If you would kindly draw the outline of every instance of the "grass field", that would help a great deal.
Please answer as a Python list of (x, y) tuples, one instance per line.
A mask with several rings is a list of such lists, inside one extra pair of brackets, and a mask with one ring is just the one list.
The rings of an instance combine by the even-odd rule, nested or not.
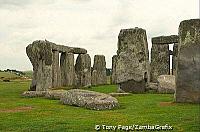
[(10, 79), (11, 78), (15, 78), (19, 77), (19, 76), (13, 73), (5, 72), (0, 72), (0, 78), (3, 78), (1, 79), (5, 78)]
[(34, 71), (22, 71), (24, 72), (26, 77), (32, 78), (33, 72)]
[[(9, 131), (25, 132), (29, 131), (33, 131), (37, 132), (41, 131), (68, 132), (72, 131), (79, 132), (83, 131), (87, 132), (94, 131), (94, 127), (96, 124), (103, 125), (131, 125), (135, 124), (142, 125), (157, 125), (155, 124), (163, 125), (168, 124), (173, 126), (173, 131), (196, 132), (200, 131), (199, 121), (200, 123), (199, 110), (199, 105), (191, 104), (179, 104), (171, 103), (173, 100), (173, 94), (135, 94), (128, 96), (122, 97), (118, 97), (120, 105), (120, 109), (101, 111), (97, 111), (89, 110), (82, 108), (71, 106), (63, 105), (57, 100), (50, 100), (42, 98), (26, 98), (19, 96), (22, 92), (28, 89), (30, 83), (29, 81), (21, 82), (16, 81), (8, 83), (4, 82), (0, 82), (0, 131), (4, 132)], [(106, 86), (101, 86), (94, 88), (90, 90), (107, 93), (116, 91), (116, 85), (108, 85)]]

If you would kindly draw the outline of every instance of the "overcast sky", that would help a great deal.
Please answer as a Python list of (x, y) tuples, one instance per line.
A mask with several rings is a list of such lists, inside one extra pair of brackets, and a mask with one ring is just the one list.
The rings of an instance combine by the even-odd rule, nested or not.
[(31, 70), (32, 66), (26, 54), (25, 50), (26, 46), (36, 40), (42, 39), (42, 40), (46, 39), (53, 42), (69, 46), (86, 48), (92, 59), (95, 54), (101, 54), (106, 55), (107, 67), (111, 67), (111, 59), (114, 54), (116, 54), (117, 46), (117, 40), (120, 29), (139, 27), (146, 29), (149, 43), (149, 49), (151, 46), (150, 38), (156, 36), (176, 34), (178, 33), (178, 27), (180, 22), (185, 19), (198, 18), (199, 12), (199, 0), (0, 0), (0, 49), (1, 47), (0, 56), (0, 69), (4, 69), (8, 68), (20, 70)]

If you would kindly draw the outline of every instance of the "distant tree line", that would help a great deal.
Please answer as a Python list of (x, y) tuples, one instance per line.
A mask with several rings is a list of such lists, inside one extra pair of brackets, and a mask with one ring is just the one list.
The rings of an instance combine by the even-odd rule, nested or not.
[(11, 69), (7, 69), (5, 70), (4, 71), (4, 72), (8, 72), (13, 73), (19, 76), (24, 75), (25, 75), (25, 73), (21, 71)]

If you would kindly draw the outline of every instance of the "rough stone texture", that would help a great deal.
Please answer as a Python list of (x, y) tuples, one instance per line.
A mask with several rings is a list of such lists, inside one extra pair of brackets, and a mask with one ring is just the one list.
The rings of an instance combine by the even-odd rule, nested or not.
[(115, 108), (119, 106), (117, 99), (109, 95), (101, 93), (86, 90), (76, 89), (71, 89), (73, 90), (68, 90), (66, 93), (65, 92), (61, 98), (61, 102), (64, 104), (77, 106), (82, 107), (83, 107), (94, 110), (102, 110), (111, 109)]
[(151, 82), (157, 82), (157, 79), (159, 75), (166, 75), (170, 73), (170, 62), (169, 49), (169, 45), (167, 44), (158, 44), (152, 43), (151, 54)]
[(66, 91), (67, 90), (49, 90), (51, 91), (47, 91), (45, 95), (45, 98), (56, 100), (60, 100), (60, 99), (62, 96)]
[(172, 63), (172, 74), (175, 75), (176, 73), (176, 66), (178, 53), (178, 43), (174, 43), (173, 50)]
[(146, 83), (148, 79), (147, 78), (149, 73), (148, 68), (148, 62), (149, 64), (148, 57), (148, 45), (147, 41), (146, 32), (144, 29), (138, 28), (134, 28), (136, 29), (122, 29), (119, 34), (118, 39), (118, 49), (117, 53), (118, 53), (117, 57), (116, 70), (117, 82), (120, 86), (120, 89), (125, 92), (129, 92), (140, 93), (145, 91)]
[(59, 51), (60, 52), (64, 52), (76, 54), (86, 54), (87, 52), (87, 50), (83, 48), (74, 47), (70, 47), (62, 45), (60, 45), (50, 42), (46, 40), (45, 41), (52, 45), (52, 50)]
[[(179, 39), (178, 35), (172, 35), (170, 36), (161, 36), (152, 38), (152, 42), (151, 57), (151, 80), (152, 82), (156, 82), (159, 75), (169, 74), (170, 72), (170, 55), (173, 55), (173, 67), (172, 74), (174, 74), (175, 70), (177, 56), (178, 50), (177, 52), (178, 39)], [(169, 50), (169, 44), (174, 44), (173, 52)]]
[(75, 81), (76, 79), (76, 84), (75, 82), (76, 87), (87, 87), (91, 86), (91, 59), (89, 55), (90, 54), (79, 54), (76, 60), (75, 69), (76, 77)]
[(200, 19), (194, 19), (190, 20), (186, 20), (181, 22), (179, 28), (179, 35), (178, 56), (177, 62), (176, 85), (176, 102), (183, 102), (200, 103)]
[(158, 83), (153, 83), (151, 82), (147, 84), (147, 90), (151, 90), (158, 91)]
[[(53, 87), (59, 87), (61, 84), (61, 75), (59, 65), (59, 52), (71, 53), (84, 54), (88, 51), (82, 48), (70, 47), (62, 45), (58, 45), (54, 43), (50, 42), (46, 40), (44, 41), (40, 40), (36, 40), (38, 41), (35, 41), (31, 44), (26, 47), (26, 52), (33, 66), (33, 75), (32, 84), (31, 82), (30, 90), (35, 91), (44, 91), (49, 89)], [(71, 74), (67, 74), (67, 79), (68, 77), (67, 84), (69, 83), (71, 86), (72, 82), (71, 80), (74, 80), (72, 76), (74, 76)], [(73, 71), (71, 68), (71, 67), (67, 67), (69, 71)], [(71, 66), (71, 61), (69, 61), (69, 64)]]
[(46, 93), (46, 91), (26, 91), (22, 93), (22, 96), (27, 97), (44, 97)]
[(59, 51), (53, 51), (53, 56), (52, 71), (52, 87), (54, 88), (62, 86), (61, 85), (61, 75), (59, 63)]
[(116, 84), (117, 83), (116, 80), (117, 82), (116, 77), (117, 79), (116, 72), (116, 67), (117, 59), (117, 55), (114, 55), (112, 58), (112, 73), (111, 82), (112, 84)]
[(70, 47), (69, 52), (69, 53), (78, 54), (86, 54), (87, 52), (87, 50), (82, 48), (72, 47)]
[(27, 97), (33, 97), (31, 98), (36, 97), (44, 97), (50, 99), (59, 100), (61, 97), (66, 91), (67, 90), (50, 90), (46, 91), (26, 91), (22, 93), (22, 96)]
[(152, 43), (157, 44), (169, 44), (178, 43), (179, 38), (178, 35), (172, 35), (170, 36), (160, 36), (152, 38)]
[(53, 60), (52, 45), (46, 41), (34, 41), (34, 42), (26, 47), (26, 52), (33, 66), (33, 76), (32, 83), (30, 89), (30, 90), (43, 91), (47, 90), (47, 89), (52, 87), (52, 64)]
[(72, 53), (68, 53), (64, 52), (62, 53), (61, 54), (60, 64), (61, 74), (61, 82), (62, 86), (73, 86), (75, 83), (75, 74), (74, 59), (74, 54)]
[(175, 76), (173, 75), (160, 75), (158, 78), (158, 92), (161, 93), (175, 93)]
[(98, 79), (98, 75), (97, 70), (92, 70), (91, 83), (91, 84), (95, 86), (96, 84), (97, 86)]
[(105, 56), (103, 55), (95, 55), (94, 57), (94, 61), (92, 75), (92, 85), (102, 85), (107, 83), (106, 69), (106, 65)]

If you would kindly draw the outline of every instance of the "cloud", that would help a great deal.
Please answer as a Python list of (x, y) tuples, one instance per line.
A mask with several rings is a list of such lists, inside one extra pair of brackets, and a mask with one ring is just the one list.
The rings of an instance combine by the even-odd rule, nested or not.
[(91, 0), (19, 0), (15, 1), (11, 0), (0, 0), (0, 22), (1, 20), (0, 29), (0, 46), (4, 49), (0, 53), (0, 69), (12, 68), (22, 70), (27, 70), (32, 69), (31, 64), (26, 55), (25, 51), (25, 47), (33, 41), (40, 39), (46, 39), (53, 42), (70, 46), (82, 47), (87, 49), (92, 58), (96, 54), (104, 54), (106, 57), (107, 67), (111, 67), (111, 59), (114, 54), (116, 54), (118, 33), (123, 28), (128, 28), (141, 27), (146, 29), (149, 43), (149, 49), (151, 46), (151, 37), (163, 35), (177, 34), (180, 21), (185, 19), (196, 18), (198, 15), (198, 0), (185, 0), (184, 2), (181, 0), (168, 0), (166, 1), (156, 0)]

